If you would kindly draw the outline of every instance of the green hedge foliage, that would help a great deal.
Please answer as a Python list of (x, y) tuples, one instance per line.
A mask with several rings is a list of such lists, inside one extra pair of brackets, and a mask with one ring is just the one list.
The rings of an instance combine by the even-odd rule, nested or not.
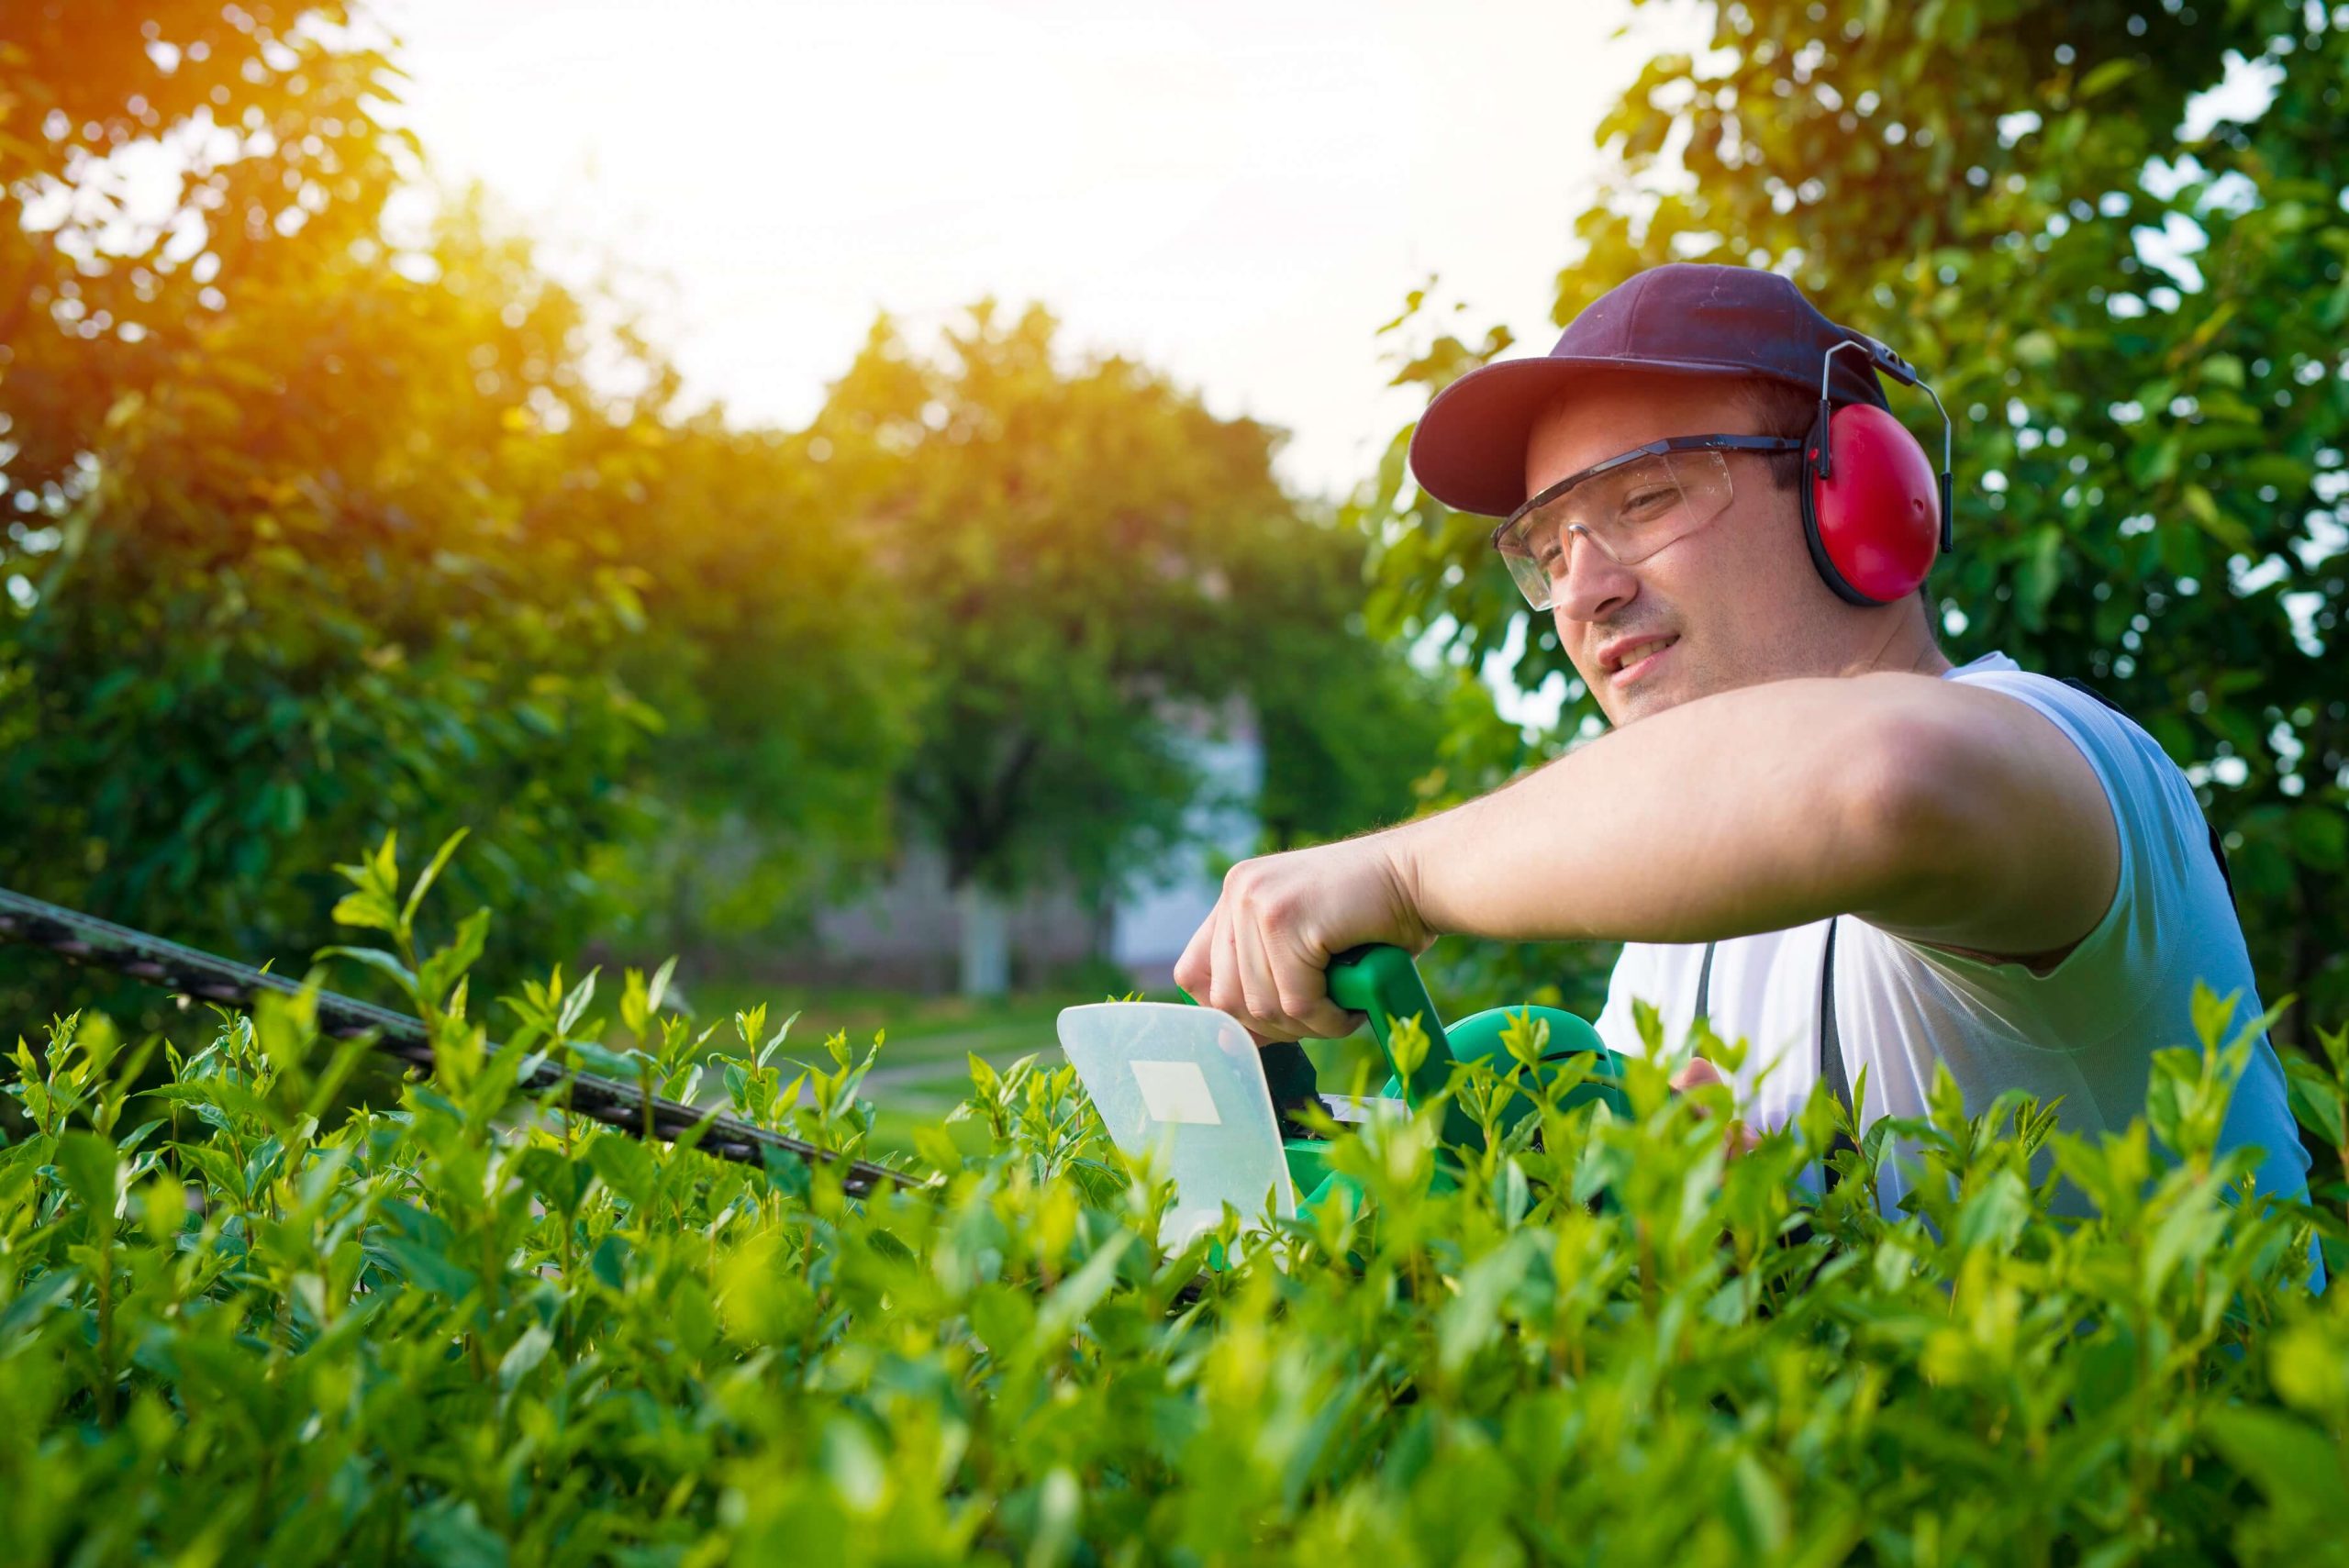
[[(1833, 1196), (1813, 1203), (1798, 1178), (1831, 1133), (1829, 1102), (1731, 1159), (1723, 1091), (1670, 1092), (1671, 1051), (1626, 1069), (1633, 1118), (1551, 1109), (1438, 1182), (1435, 1109), (1375, 1119), (1337, 1151), (1364, 1204), (1170, 1251), (1156, 1238), (1168, 1189), (1116, 1153), (1056, 1051), (974, 1077), (959, 1128), (923, 1132), (918, 1187), (853, 1200), (828, 1168), (743, 1166), (596, 1128), (511, 1091), (525, 1061), (555, 1051), (856, 1151), (873, 1125), (857, 1088), (877, 1054), (836, 1037), (806, 1065), (762, 1009), (703, 1029), (663, 1010), (659, 978), (609, 987), (552, 976), (494, 1009), (469, 1004), (462, 969), (478, 918), (451, 952), (423, 958), (388, 851), (358, 865), (340, 916), (388, 937), (369, 962), (401, 976), (437, 1038), (440, 1066), (386, 1106), (333, 1113), (368, 1043), (319, 1039), (310, 995), (218, 1015), (186, 1040), (128, 1042), (99, 1017), (65, 1018), (15, 1054), (26, 1133), (0, 1152), (0, 1473), (11, 1562), (1916, 1562), (2337, 1561), (2349, 1412), (2349, 1297), (2308, 1289), (2310, 1245), (2349, 1239), (2331, 1184), (2299, 1206), (2237, 1202), (2251, 1159), (2213, 1147), (2247, 1022), (2210, 998), (2198, 1040), (2162, 1054), (2143, 1119), (2095, 1144), (2054, 1131), (2045, 1107), (2009, 1100), (1970, 1115), (1945, 1081), (1926, 1120), (1871, 1127)], [(2337, 1143), (2349, 1083), (2349, 1029), (2293, 1081), (2310, 1130)], [(1923, 1167), (1911, 1211), (1879, 1217), (1865, 1201), (1873, 1169), (1896, 1157)], [(1498, 1083), (1484, 1069), (1454, 1089), (1489, 1127)], [(2089, 1197), (2086, 1216), (2057, 1211), (2062, 1180)]]

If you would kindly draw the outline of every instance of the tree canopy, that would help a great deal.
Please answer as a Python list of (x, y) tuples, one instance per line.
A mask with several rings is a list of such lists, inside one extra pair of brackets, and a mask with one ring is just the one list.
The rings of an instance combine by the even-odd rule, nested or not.
[(1276, 841), (1347, 832), (1404, 813), (1434, 733), (1416, 675), (1362, 627), (1360, 539), (1286, 494), (1271, 469), (1278, 431), (1218, 416), (1148, 366), (1069, 350), (1046, 310), (974, 307), (932, 354), (884, 317), (807, 429), (757, 429), (685, 403), (675, 369), (611, 300), (561, 285), (479, 195), (443, 195), (429, 228), (397, 217), (395, 196), (433, 184), (420, 150), (386, 116), (400, 73), (345, 6), (40, 6), (0, 49), (0, 474), (10, 510), (0, 559), (0, 881), (122, 920), (290, 962), (324, 939), (336, 857), (394, 828), (430, 842), (469, 828), (477, 848), (452, 873), (466, 894), (507, 909), (490, 967), (602, 933), (625, 945), (778, 939), (815, 900), (852, 891), (910, 833), (939, 842), (957, 881), (1008, 893), (1054, 877), (1099, 895), (1179, 843), (1198, 784), (1179, 736), (1252, 708), (1267, 740), (1266, 816)]
[[(467, 826), (482, 845), (460, 877), (518, 913), (502, 952), (564, 946), (622, 913), (633, 849), (706, 811), (716, 773), (755, 819), (868, 851), (886, 818), (874, 805), (903, 740), (891, 640), (873, 617), (841, 612), (873, 586), (786, 442), (680, 416), (674, 372), (629, 328), (598, 328), (590, 302), (553, 283), (475, 200), (450, 199), (430, 232), (400, 234), (386, 204), (424, 172), (410, 144), (380, 118), (397, 73), (340, 9), (51, 5), (0, 53), (0, 158), (17, 219), (0, 226), (0, 272), (21, 282), (0, 348), (1, 462), (11, 498), (0, 635), (0, 878), (121, 919), (286, 957), (324, 935), (335, 855), (395, 826), (432, 839)], [(175, 204), (132, 207), (128, 171), (139, 159), (180, 179)]]
[(1431, 744), (1408, 665), (1360, 630), (1361, 547), (1285, 494), (1271, 467), (1279, 433), (1248, 418), (1221, 418), (1155, 372), (1120, 357), (1070, 354), (1049, 311), (1033, 306), (1013, 316), (985, 301), (944, 331), (936, 353), (917, 352), (892, 321), (880, 322), (812, 428), (831, 466), (880, 475), (860, 531), (913, 611), (907, 626), (928, 669), (916, 746), (898, 787), (913, 823), (946, 853), (951, 881), (1008, 893), (1055, 873), (1098, 891), (1154, 865), (1176, 841), (1198, 784), (1182, 740), (1186, 728), (1223, 728), (1231, 698), (1246, 699), (1268, 748), (1268, 814), (1285, 836), (1343, 834), (1409, 809), (1409, 782), (1427, 762), (1390, 755), (1396, 729)]
[[(1954, 660), (2000, 648), (2029, 667), (2087, 679), (2115, 697), (2189, 771), (2227, 838), (2264, 996), (2299, 995), (2278, 1037), (2349, 999), (2349, 910), (2333, 893), (2349, 855), (2349, 704), (2339, 642), (2349, 575), (2342, 323), (2349, 315), (2348, 159), (2336, 135), (2348, 42), (2324, 8), (2272, 3), (2205, 5), (1959, 0), (1915, 8), (1747, 0), (1720, 6), (1707, 52), (1653, 59), (1600, 127), (1614, 165), (1557, 278), (1558, 323), (1638, 269), (1676, 259), (1740, 262), (1786, 271), (1832, 317), (1890, 342), (1931, 378), (1959, 425), (1955, 549), (1930, 583)], [(1405, 635), (1438, 628), (1469, 659), (1502, 651), (1524, 612), (1485, 549), (1488, 522), (1450, 513), (1406, 483), (1404, 431), (1396, 436), (1363, 517), (1378, 535), (1379, 624)], [(1435, 388), (1511, 346), (1505, 330), (1473, 338), (1432, 326), (1425, 291), (1396, 326), (1405, 380)], [(1565, 737), (1598, 724), (1598, 711), (1544, 625), (1534, 624), (1510, 665), (1521, 686), (1564, 673)], [(1926, 434), (1931, 408), (1897, 399), (1896, 409)]]

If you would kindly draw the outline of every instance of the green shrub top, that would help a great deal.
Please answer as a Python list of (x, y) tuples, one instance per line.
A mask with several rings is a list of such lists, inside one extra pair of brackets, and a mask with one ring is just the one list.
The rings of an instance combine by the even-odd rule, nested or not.
[[(2253, 1155), (2215, 1146), (2240, 1043), (2213, 1003), (2199, 1048), (2163, 1053), (2144, 1119), (2093, 1145), (2054, 1131), (2044, 1108), (2008, 1100), (1971, 1116), (1944, 1080), (1924, 1121), (1873, 1126), (1833, 1195), (1814, 1201), (1797, 1178), (1831, 1132), (1829, 1102), (1730, 1159), (1725, 1091), (1671, 1094), (1665, 1063), (1626, 1066), (1632, 1118), (1551, 1108), (1437, 1184), (1436, 1107), (1375, 1119), (1335, 1151), (1366, 1200), (1243, 1239), (1238, 1221), (1175, 1253), (1156, 1240), (1167, 1188), (1116, 1153), (1065, 1067), (974, 1068), (974, 1155), (936, 1128), (920, 1140), (936, 1182), (855, 1201), (827, 1167), (751, 1168), (595, 1128), (510, 1088), (536, 1053), (608, 1052), (594, 981), (531, 986), (485, 1029), (454, 962), (417, 962), (409, 906), (362, 889), (343, 912), (385, 928), (439, 1045), (439, 1068), (388, 1107), (334, 1113), (366, 1042), (320, 1042), (307, 997), (222, 1013), (201, 1043), (128, 1045), (102, 1018), (63, 1018), (16, 1057), (28, 1134), (0, 1151), (0, 1467), (12, 1561), (892, 1562), (1575, 1562), (1961, 1563), (2337, 1560), (2349, 1413), (2349, 1307), (2306, 1290), (2310, 1234), (2342, 1242), (2341, 1207), (2239, 1203)], [(618, 1002), (629, 1067), (664, 1094), (722, 1093), (736, 1113), (856, 1151), (872, 1125), (856, 1090), (874, 1058), (839, 1037), (808, 1066), (758, 1011), (697, 1034), (632, 973)], [(2337, 1143), (2349, 1077), (2349, 1030), (2294, 1085), (2311, 1129)], [(1866, 1195), (1896, 1134), (1922, 1166), (1909, 1211), (1877, 1215)], [(1486, 1069), (1456, 1091), (1489, 1124), (1499, 1085)], [(2086, 1218), (2052, 1210), (2062, 1180), (2094, 1200)]]

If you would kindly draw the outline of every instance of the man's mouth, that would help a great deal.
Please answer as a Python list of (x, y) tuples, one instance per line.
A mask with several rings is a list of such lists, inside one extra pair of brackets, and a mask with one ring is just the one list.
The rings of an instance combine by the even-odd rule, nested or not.
[(1673, 636), (1642, 642), (1632, 647), (1611, 673), (1612, 683), (1620, 686), (1636, 680), (1653, 665), (1659, 657), (1677, 642), (1678, 637)]

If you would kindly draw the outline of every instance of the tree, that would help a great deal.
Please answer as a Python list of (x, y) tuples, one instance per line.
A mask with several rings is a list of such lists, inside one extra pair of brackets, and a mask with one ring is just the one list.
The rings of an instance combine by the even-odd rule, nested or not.
[[(2337, 644), (2349, 577), (2343, 435), (2349, 420), (2339, 328), (2349, 316), (2349, 220), (2336, 198), (2349, 176), (2336, 128), (2348, 43), (2322, 7), (1969, 0), (1911, 9), (1747, 0), (1718, 7), (1711, 51), (1653, 60), (1599, 131), (1620, 161), (1558, 278), (1557, 321), (1639, 268), (1674, 259), (1723, 260), (1784, 269), (1832, 317), (1887, 339), (1926, 371), (1959, 424), (1956, 550), (1933, 579), (1954, 659), (2000, 647), (2026, 664), (2103, 684), (2188, 769), (2228, 841), (2264, 996), (2302, 998), (2277, 1034), (2297, 1040), (2301, 1018), (2349, 1004), (2349, 906), (2336, 892), (2349, 852), (2349, 713)], [(1464, 657), (1500, 650), (1521, 611), (1485, 557), (1486, 521), (1453, 515), (1404, 484), (1399, 433), (1364, 515), (1380, 535), (1381, 625), (1409, 634), (1451, 616)], [(1409, 341), (1401, 378), (1437, 387), (1509, 344), (1425, 330), (1423, 293), (1396, 328)], [(1565, 672), (1569, 733), (1598, 719), (1551, 635), (1536, 625), (1514, 667), (1520, 684)], [(2229, 74), (2270, 91), (2200, 98)]]
[(1099, 895), (1161, 861), (1183, 840), (1183, 812), (1200, 784), (1176, 738), (1183, 715), (1215, 717), (1232, 696), (1256, 696), (1283, 774), (1271, 794), (1296, 832), (1338, 829), (1359, 781), (1308, 788), (1288, 772), (1311, 695), (1296, 684), (1309, 670), (1361, 677), (1379, 698), (1396, 692), (1393, 655), (1368, 642), (1332, 584), (1360, 575), (1355, 548), (1285, 496), (1270, 468), (1276, 434), (1249, 419), (1221, 419), (1157, 373), (1119, 357), (1064, 358), (1053, 317), (1038, 306), (1012, 317), (985, 302), (947, 330), (935, 356), (917, 354), (885, 317), (812, 428), (837, 466), (877, 475), (864, 532), (911, 603), (928, 676), (916, 747), (896, 788), (914, 829), (939, 846), (967, 911), (966, 983), (999, 982), (1002, 952), (987, 948), (996, 901), (1047, 877)]
[[(495, 954), (565, 947), (615, 916), (643, 841), (708, 816), (717, 775), (763, 828), (869, 849), (903, 720), (887, 628), (853, 607), (875, 587), (792, 443), (674, 417), (675, 373), (629, 329), (591, 330), (589, 310), (470, 202), (452, 202), (432, 234), (403, 245), (385, 228), (384, 201), (420, 164), (373, 116), (396, 73), (326, 5), (273, 22), (267, 7), (80, 5), (42, 7), (0, 52), (0, 169), (16, 205), (0, 231), (7, 332), (0, 339), (1, 463), (15, 508), (0, 573), (0, 879), (118, 918), (288, 960), (328, 935), (332, 862), (393, 827), (429, 841), (468, 826), (478, 842), (453, 873), (467, 892), (512, 911)], [(119, 209), (123, 160), (135, 152), (180, 172), (176, 205), (139, 223)]]
[(645, 788), (658, 801), (659, 823), (599, 869), (620, 881), (625, 913), (614, 930), (639, 944), (703, 946), (767, 939), (825, 895), (847, 892), (891, 846), (888, 780), (911, 744), (921, 674), (905, 586), (880, 570), (855, 526), (872, 474), (830, 461), (829, 446), (809, 433), (735, 429), (715, 412), (636, 435), (650, 450), (651, 473), (640, 495), (612, 512), (646, 573), (643, 627), (622, 650), (618, 668), (626, 684), (663, 714), (674, 743), (655, 747)]
[[(1442, 786), (1448, 709), (1460, 673), (1431, 673), (1415, 667), (1397, 645), (1380, 641), (1368, 632), (1364, 609), (1366, 542), (1357, 530), (1330, 528), (1299, 531), (1276, 568), (1239, 589), (1239, 598), (1256, 607), (1247, 632), (1253, 645), (1244, 687), (1264, 750), (1264, 786), (1254, 806), (1268, 852), (1338, 839), (1408, 817)], [(1470, 701), (1489, 709), (1489, 697), (1470, 680)]]

